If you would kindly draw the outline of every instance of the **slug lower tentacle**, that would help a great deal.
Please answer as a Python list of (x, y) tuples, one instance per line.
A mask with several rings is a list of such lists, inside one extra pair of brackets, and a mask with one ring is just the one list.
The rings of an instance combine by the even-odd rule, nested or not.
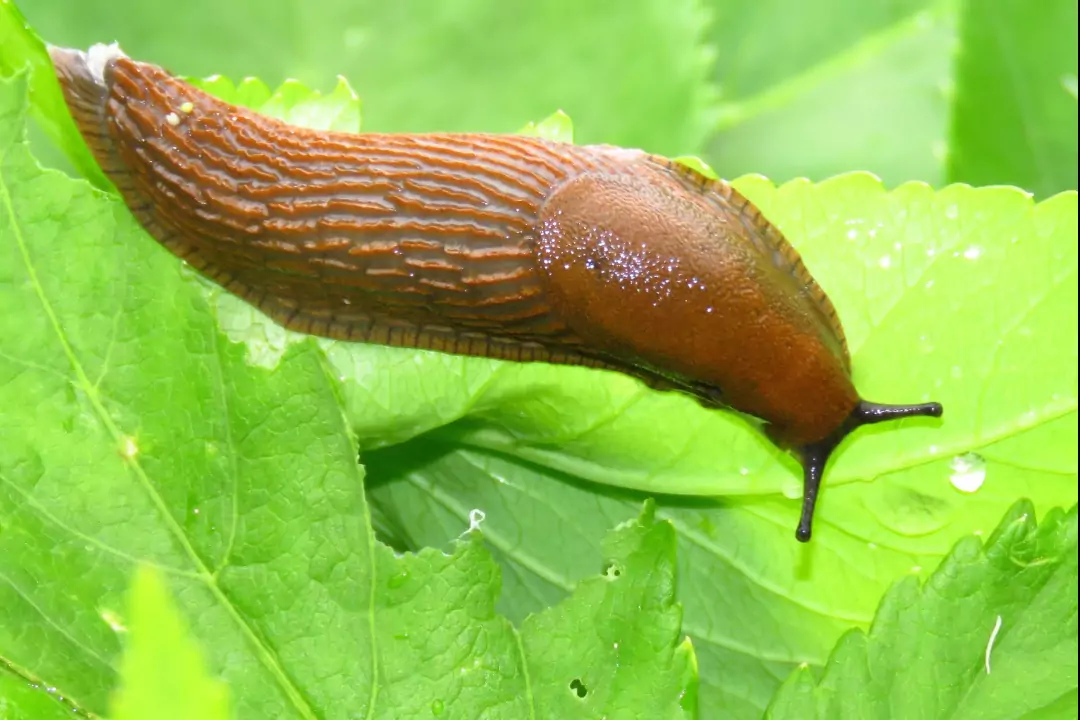
[(805, 498), (797, 538), (807, 541), (823, 469), (833, 449), (857, 426), (895, 417), (941, 414), (941, 405), (881, 406), (861, 401), (851, 381), (845, 336), (833, 306), (778, 230), (729, 185), (648, 153), (604, 146), (576, 146), (520, 136), (472, 134), (347, 134), (300, 129), (217, 100), (155, 66), (130, 60), (114, 47), (96, 46), (88, 52), (49, 48), (70, 111), (100, 165), (139, 222), (170, 251), (290, 329), (326, 337), (512, 360), (584, 365), (635, 375), (654, 387), (687, 392), (709, 407), (725, 406), (762, 419), (773, 442), (794, 453), (804, 467)]

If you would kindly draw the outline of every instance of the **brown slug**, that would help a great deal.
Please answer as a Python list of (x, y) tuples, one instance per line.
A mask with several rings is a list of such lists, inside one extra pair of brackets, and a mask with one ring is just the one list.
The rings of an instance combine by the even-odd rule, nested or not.
[(824, 466), (838, 442), (860, 425), (911, 416), (940, 416), (940, 404), (881, 405), (861, 400), (852, 383), (844, 333), (831, 303), (778, 230), (730, 185), (645, 152), (602, 146), (573, 146), (529, 137), (475, 134), (357, 134), (322, 132), (295, 127), (219, 101), (156, 66), (127, 59), (114, 45), (84, 51), (49, 48), (68, 106), (97, 161), (143, 227), (174, 254), (292, 330), (332, 338), (523, 361), (583, 365), (631, 374), (658, 388), (687, 392), (708, 407), (727, 407), (763, 420), (768, 438), (797, 457), (804, 468), (804, 500), (796, 537), (807, 541)]

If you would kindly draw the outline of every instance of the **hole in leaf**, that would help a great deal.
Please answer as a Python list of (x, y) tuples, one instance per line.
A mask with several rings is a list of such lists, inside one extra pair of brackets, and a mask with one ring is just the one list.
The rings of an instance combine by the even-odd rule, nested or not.
[(576, 694), (578, 698), (583, 699), (588, 695), (588, 689), (579, 678), (574, 678), (569, 685), (570, 689)]
[(622, 568), (617, 562), (609, 562), (604, 566), (603, 573), (607, 580), (614, 580), (620, 577), (622, 573)]

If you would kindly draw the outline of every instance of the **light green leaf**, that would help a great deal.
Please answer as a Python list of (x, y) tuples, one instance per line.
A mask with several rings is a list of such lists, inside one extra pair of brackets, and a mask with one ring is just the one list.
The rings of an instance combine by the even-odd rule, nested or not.
[(237, 84), (219, 74), (203, 79), (187, 78), (188, 82), (223, 100), (293, 124), (313, 129), (349, 132), (359, 132), (361, 123), (360, 100), (345, 78), (339, 77), (334, 91), (325, 96), (294, 80), (287, 81), (272, 92), (267, 85), (257, 78), (248, 77)]
[(539, 137), (556, 142), (573, 143), (573, 124), (570, 117), (560, 110), (556, 112), (539, 122), (529, 122), (520, 130), (519, 134)]
[(152, 717), (162, 720), (224, 720), (230, 716), (227, 690), (221, 682), (209, 676), (200, 650), (170, 597), (163, 574), (158, 570), (143, 565), (136, 571), (127, 609), (126, 648), (120, 670), (120, 686), (110, 702), (112, 720), (141, 720)]
[(312, 91), (297, 81), (288, 81), (278, 88), (259, 109), (260, 112), (282, 118), (293, 124), (315, 129), (354, 132), (359, 132), (361, 123), (359, 99), (344, 77), (339, 76), (337, 84), (332, 92), (324, 96)]
[(686, 166), (711, 179), (719, 179), (718, 174), (703, 160), (696, 156), (682, 156), (673, 159), (677, 162)]
[[(381, 633), (391, 640), (383, 660), (387, 688), (379, 697), (399, 712), (394, 717), (480, 716), (478, 708), (489, 708), (490, 717), (616, 717), (630, 710), (658, 718), (691, 718), (697, 680), (692, 648), (679, 640), (680, 609), (673, 602), (674, 536), (669, 525), (654, 522), (648, 510), (639, 520), (624, 523), (609, 536), (611, 568), (605, 575), (585, 580), (567, 601), (526, 619), (518, 635), (494, 611), (493, 592), (479, 592), (469, 585), (481, 579), (494, 589), (499, 583), (499, 571), (473, 531), (450, 557), (430, 548), (397, 561), (390, 552), (380, 548), (380, 577), (386, 581), (378, 609)], [(484, 531), (485, 518), (474, 510), (468, 522)], [(473, 655), (463, 653), (461, 636), (472, 646), (484, 650)], [(426, 609), (443, 604), (456, 610), (443, 615)]]
[(1072, 101), (1062, 90), (1062, 82), (1077, 75), (1077, 3), (1073, 0), (1048, 0), (1035, 4), (1021, 0), (999, 0), (992, 2), (965, 0), (961, 16), (960, 51), (957, 61), (956, 100), (952, 121), (948, 179), (977, 185), (1006, 184), (1022, 186), (1041, 197), (1077, 188), (1077, 147), (1078, 115), (1074, 88)]
[[(1075, 421), (1076, 395), (1075, 351), (1070, 341), (1076, 297), (1075, 194), (1066, 194), (1037, 206), (1017, 190), (953, 187), (937, 193), (924, 185), (910, 184), (889, 193), (871, 177), (852, 174), (817, 186), (797, 182), (778, 188), (751, 177), (735, 183), (787, 232), (839, 307), (853, 352), (856, 382), (864, 396), (893, 403), (940, 399), (947, 409), (943, 423), (917, 422), (860, 432), (845, 445), (829, 475), (829, 487), (899, 473), (943, 496), (940, 517), (915, 535), (946, 526), (960, 497), (948, 481), (953, 458), (968, 452), (996, 453), (995, 447)], [(648, 491), (698, 495), (798, 493), (799, 478), (791, 460), (777, 453), (744, 421), (727, 413), (706, 411), (683, 397), (650, 392), (623, 376), (573, 369), (515, 365), (337, 344), (329, 356), (346, 381), (346, 401), (355, 426), (368, 447), (406, 440), (400, 424), (413, 417), (407, 432), (417, 433), (468, 416), (451, 429), (455, 442), (489, 448), (595, 481)], [(1051, 476), (1024, 489), (1055, 504), (1072, 504), (1070, 479)], [(1040, 467), (1075, 473), (1071, 444), (1055, 432)], [(924, 509), (887, 501), (880, 506), (886, 525), (900, 529), (904, 512), (925, 513)], [(1010, 387), (998, 403), (983, 403), (984, 392)], [(1007, 465), (989, 472), (1012, 473)], [(1044, 368), (1035, 378), (1028, 368)]]
[(66, 110), (66, 106), (43, 42), (26, 21), (12, 0), (0, 0), (0, 76), (7, 76), (26, 67), (30, 69), (30, 94), (34, 118), (43, 128), (49, 139), (57, 145), (80, 173), (100, 188), (112, 187), (100, 170)]
[(224, 101), (306, 128), (356, 133), (360, 131), (361, 119), (361, 101), (344, 77), (339, 77), (334, 90), (325, 96), (295, 80), (287, 80), (273, 92), (260, 78), (246, 77), (238, 85), (222, 75), (214, 75), (203, 79), (186, 77), (186, 81)]
[(0, 657), (0, 717), (4, 720), (58, 720), (74, 718), (81, 720), (87, 716), (68, 704), (64, 697), (60, 695), (55, 687), (46, 686), (39, 682), (29, 680), (7, 664)]
[[(962, 528), (960, 523), (924, 537), (897, 536), (835, 533), (808, 548), (795, 545), (782, 515), (790, 501), (784, 499), (729, 502), (666, 497), (658, 499), (658, 514), (673, 523), (679, 536), (678, 596), (685, 608), (683, 631), (693, 642), (702, 671), (702, 717), (759, 717), (781, 679), (802, 662), (821, 667), (838, 638), (851, 627), (867, 627), (882, 594), (899, 576), (924, 575), (934, 568)], [(514, 619), (558, 601), (603, 563), (605, 555), (595, 540), (601, 529), (627, 515), (642, 496), (588, 484), (577, 478), (485, 452), (454, 449), (436, 436), (365, 455), (373, 503), (393, 514), (414, 546), (440, 545), (456, 535), (472, 507), (485, 509), (485, 535), (503, 569), (505, 584), (500, 608)], [(984, 490), (957, 506), (956, 515), (970, 514), (974, 529), (988, 534), (1013, 496), (1005, 489), (986, 495)], [(833, 490), (829, 497), (840, 500), (852, 519), (867, 509), (859, 506), (862, 490), (854, 485)], [(887, 476), (876, 481), (886, 495), (906, 499), (907, 487)]]
[(1017, 503), (983, 547), (977, 537), (962, 540), (923, 586), (914, 578), (905, 579), (887, 593), (868, 633), (857, 630), (843, 638), (833, 653), (819, 682), (806, 667), (792, 674), (771, 705), (767, 717), (779, 720), (786, 718), (888, 718), (897, 720), (947, 717), (969, 719), (1075, 716), (1077, 685), (1077, 513), (1075, 507), (1067, 514), (1054, 510), (1037, 527), (1030, 503)]
[(240, 106), (259, 111), (269, 100), (272, 94), (270, 89), (261, 79), (254, 77), (245, 77), (238, 83), (234, 83), (230, 78), (217, 74), (204, 78), (184, 78), (190, 83), (219, 98)]

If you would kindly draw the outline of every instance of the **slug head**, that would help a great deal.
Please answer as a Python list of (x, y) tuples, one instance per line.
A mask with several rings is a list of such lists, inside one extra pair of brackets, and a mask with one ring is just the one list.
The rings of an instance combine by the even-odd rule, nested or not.
[(627, 164), (624, 171), (585, 172), (562, 184), (548, 196), (540, 216), (536, 252), (546, 293), (558, 316), (584, 343), (582, 351), (628, 367), (649, 370), (698, 398), (707, 407), (725, 406), (767, 421), (779, 442), (789, 449), (824, 439), (849, 416), (859, 399), (849, 378), (845, 347), (813, 293), (818, 286), (790, 269), (803, 267), (784, 240), (762, 236), (758, 212), (726, 184), (698, 185), (679, 172), (647, 160)]
[(631, 368), (647, 368), (697, 397), (706, 407), (726, 406), (764, 420), (767, 436), (778, 446), (793, 453), (804, 467), (804, 501), (796, 538), (804, 542), (810, 539), (814, 509), (828, 457), (847, 435), (860, 426), (904, 417), (941, 415), (938, 403), (894, 407), (862, 401), (853, 385), (843, 332), (832, 306), (780, 233), (731, 187), (648, 158), (627, 164), (624, 172), (587, 172), (554, 189), (542, 209), (537, 244), (538, 261), (552, 305), (577, 336), (588, 340), (588, 352)]
[(832, 453), (844, 438), (860, 426), (915, 416), (938, 417), (942, 416), (942, 406), (937, 402), (909, 405), (886, 405), (860, 400), (846, 420), (830, 435), (823, 440), (805, 445), (794, 450), (804, 470), (804, 493), (801, 514), (795, 537), (801, 542), (807, 542), (811, 538), (813, 516), (825, 467)]

